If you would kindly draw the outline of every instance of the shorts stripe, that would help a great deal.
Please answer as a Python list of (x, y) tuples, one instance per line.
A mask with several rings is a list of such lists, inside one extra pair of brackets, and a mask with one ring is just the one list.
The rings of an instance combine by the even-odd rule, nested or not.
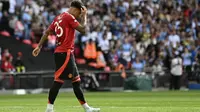
[(55, 79), (53, 80), (61, 82), (61, 80), (59, 78), (62, 73), (65, 69), (68, 63), (70, 58), (71, 51), (70, 49), (67, 51), (67, 55), (64, 63), (55, 73)]
[(76, 82), (80, 82), (81, 81), (80, 76), (76, 76), (72, 81), (72, 83)]
[(80, 82), (82, 80), (79, 78), (73, 81), (72, 82), (72, 83), (76, 82)]
[(64, 80), (62, 80), (58, 78), (53, 80), (60, 83), (64, 83)]

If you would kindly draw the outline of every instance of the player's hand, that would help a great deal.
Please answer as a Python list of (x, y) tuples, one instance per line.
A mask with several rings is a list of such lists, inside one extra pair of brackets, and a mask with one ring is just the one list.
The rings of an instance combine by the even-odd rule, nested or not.
[(35, 58), (36, 57), (39, 55), (41, 49), (39, 48), (41, 47), (37, 47), (33, 50), (32, 54)]
[(87, 14), (87, 9), (84, 5), (82, 9), (81, 7), (81, 14), (84, 16), (88, 15)]

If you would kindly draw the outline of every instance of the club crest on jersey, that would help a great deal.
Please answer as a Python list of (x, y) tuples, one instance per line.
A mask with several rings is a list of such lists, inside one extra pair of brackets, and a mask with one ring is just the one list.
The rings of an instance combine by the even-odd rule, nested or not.
[(69, 74), (68, 77), (69, 78), (71, 79), (73, 76), (72, 74)]

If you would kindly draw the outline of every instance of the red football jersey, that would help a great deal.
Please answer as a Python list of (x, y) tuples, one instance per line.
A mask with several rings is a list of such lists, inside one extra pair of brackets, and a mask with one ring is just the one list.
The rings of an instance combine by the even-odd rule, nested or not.
[(68, 48), (69, 49), (73, 50), (74, 48), (75, 33), (75, 29), (79, 24), (79, 23), (75, 18), (75, 17), (67, 12), (65, 12), (56, 17), (49, 27), (49, 30), (51, 30), (55, 32), (57, 38), (56, 39), (56, 47), (55, 52), (67, 52)]

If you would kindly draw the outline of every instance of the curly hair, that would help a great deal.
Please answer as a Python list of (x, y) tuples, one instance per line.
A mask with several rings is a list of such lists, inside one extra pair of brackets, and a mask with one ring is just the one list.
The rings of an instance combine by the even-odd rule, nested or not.
[(71, 2), (71, 7), (74, 7), (80, 9), (85, 5), (79, 0), (75, 0)]

